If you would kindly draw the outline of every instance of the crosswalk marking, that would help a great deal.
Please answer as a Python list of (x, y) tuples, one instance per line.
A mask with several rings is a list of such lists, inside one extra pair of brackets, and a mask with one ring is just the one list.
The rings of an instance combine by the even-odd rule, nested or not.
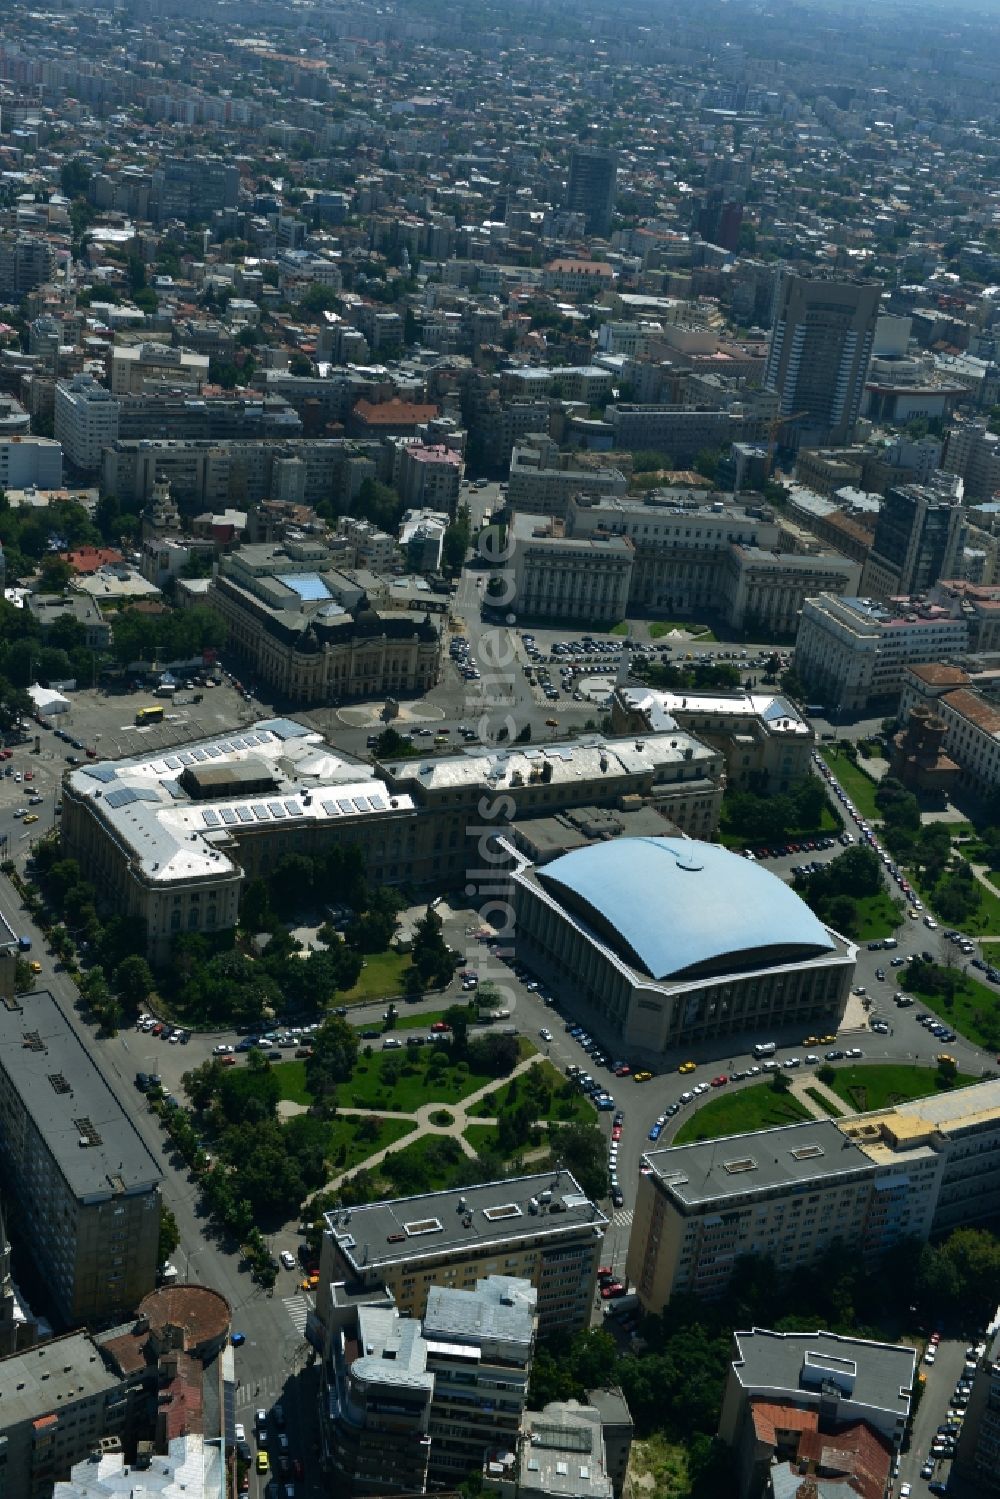
[(612, 1222), (614, 1226), (627, 1227), (631, 1226), (633, 1218), (633, 1211), (629, 1209), (619, 1209), (614, 1212)]
[(303, 1294), (296, 1294), (281, 1298), (283, 1304), (294, 1326), (300, 1335), (304, 1336), (308, 1314), (311, 1309), (311, 1304)]

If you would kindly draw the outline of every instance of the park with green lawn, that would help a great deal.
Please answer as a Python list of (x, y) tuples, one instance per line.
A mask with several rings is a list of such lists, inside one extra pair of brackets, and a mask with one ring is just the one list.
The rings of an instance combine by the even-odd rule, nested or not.
[(673, 1144), (680, 1145), (797, 1123), (812, 1117), (806, 1107), (789, 1092), (776, 1089), (772, 1081), (720, 1092), (700, 1107), (686, 1119), (674, 1139)]
[[(473, 1071), (467, 1062), (452, 1063), (446, 1044), (438, 1046), (374, 1051), (368, 1046), (359, 1055), (350, 1078), (337, 1086), (337, 1102), (340, 1107), (368, 1108), (390, 1112), (411, 1113), (428, 1103), (456, 1103), (493, 1080), (490, 1073)], [(306, 1062), (291, 1061), (276, 1064), (274, 1069), (279, 1081), (280, 1097), (303, 1105), (312, 1102), (306, 1083)]]
[(835, 1077), (826, 1084), (848, 1107), (849, 1112), (871, 1112), (981, 1081), (978, 1077), (957, 1073), (948, 1083), (938, 1067), (907, 1064), (867, 1064), (839, 1066), (833, 1069)]
[(530, 1072), (515, 1078), (486, 1094), (469, 1109), (469, 1118), (495, 1118), (527, 1101), (535, 1110), (534, 1119), (544, 1121), (593, 1123), (596, 1117), (596, 1110), (592, 1102), (547, 1059), (539, 1062)]
[[(924, 1001), (947, 1023), (973, 1043), (993, 1052), (1000, 1050), (1000, 1001), (995, 991), (960, 970), (916, 959), (897, 974), (897, 982), (909, 993)], [(928, 1036), (928, 1046), (936, 1045), (932, 1037)]]

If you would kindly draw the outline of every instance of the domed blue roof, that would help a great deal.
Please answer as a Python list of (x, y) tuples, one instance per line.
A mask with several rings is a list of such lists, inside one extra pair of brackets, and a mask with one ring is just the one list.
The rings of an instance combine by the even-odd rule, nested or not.
[(632, 963), (654, 979), (689, 978), (808, 958), (837, 950), (828, 931), (798, 895), (774, 874), (718, 845), (668, 837), (620, 838), (570, 852), (534, 871), (540, 884)]

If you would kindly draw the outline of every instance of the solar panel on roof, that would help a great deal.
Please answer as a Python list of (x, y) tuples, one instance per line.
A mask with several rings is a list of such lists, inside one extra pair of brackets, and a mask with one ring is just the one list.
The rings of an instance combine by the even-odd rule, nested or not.
[(295, 721), (282, 718), (267, 721), (267, 728), (281, 740), (298, 738), (313, 732), (310, 728)]
[(84, 767), (85, 773), (102, 782), (107, 783), (113, 781), (116, 777), (116, 771), (110, 766), (102, 764), (100, 765), (89, 765)]
[(179, 757), (181, 765), (190, 766), (193, 762), (193, 755), (189, 752), (181, 752)]
[(218, 827), (220, 824), (219, 815), (212, 809), (206, 809), (203, 813), (203, 819), (206, 827)]
[(231, 808), (225, 807), (219, 810), (224, 824), (228, 825), (232, 825), (236, 823), (237, 819), (235, 812)]
[(363, 796), (353, 798), (354, 805), (358, 811), (363, 813), (370, 810), (368, 798)]
[(221, 753), (220, 749), (216, 746), (206, 746), (205, 753), (209, 757), (213, 759), (219, 757)]
[(232, 749), (232, 743), (225, 741), (220, 743), (218, 747), (221, 753), (230, 753)]
[(260, 742), (257, 736), (255, 735), (245, 735), (244, 743), (248, 747), (256, 747)]
[(330, 800), (326, 800), (321, 803), (324, 810), (330, 817), (335, 817), (339, 815), (339, 809), (334, 801)]
[(382, 797), (373, 794), (370, 798), (371, 805), (374, 810), (380, 811), (385, 809), (385, 803)]
[(269, 802), (267, 805), (271, 815), (277, 819), (283, 819), (286, 814), (283, 805), (279, 802)]
[(196, 748), (191, 752), (195, 761), (200, 763), (205, 761), (208, 757), (204, 749)]
[(166, 766), (171, 769), (181, 769), (182, 762), (177, 756), (169, 756), (165, 762)]
[(346, 815), (352, 814), (354, 808), (350, 799), (338, 799), (338, 804), (340, 811)]
[(186, 794), (182, 789), (176, 779), (163, 779), (160, 783), (168, 793), (175, 800), (186, 799)]
[(232, 742), (232, 748), (235, 750), (242, 750), (246, 748), (246, 741), (242, 738), (234, 738)]
[(293, 817), (304, 815), (302, 807), (296, 801), (286, 801), (284, 805), (289, 815)]
[(253, 821), (253, 815), (247, 806), (238, 806), (235, 810), (241, 823), (248, 823)]
[(255, 818), (260, 821), (264, 821), (268, 820), (268, 809), (262, 804), (252, 804), (251, 809)]

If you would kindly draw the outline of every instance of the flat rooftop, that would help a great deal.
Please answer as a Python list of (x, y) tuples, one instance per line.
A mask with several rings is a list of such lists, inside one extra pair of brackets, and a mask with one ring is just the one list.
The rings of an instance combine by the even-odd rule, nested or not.
[(789, 1126), (646, 1152), (654, 1174), (682, 1207), (693, 1208), (722, 1199), (815, 1183), (825, 1183), (840, 1176), (872, 1171), (871, 1163), (864, 1151), (844, 1136), (832, 1120), (815, 1120)]
[(783, 1333), (755, 1327), (748, 1331), (735, 1331), (736, 1352), (732, 1368), (741, 1385), (749, 1391), (780, 1398), (783, 1393), (809, 1391), (818, 1398), (821, 1379), (829, 1378), (858, 1404), (906, 1418), (915, 1371), (915, 1350), (911, 1347), (859, 1339), (824, 1331)]
[(53, 1422), (75, 1404), (119, 1389), (119, 1381), (104, 1362), (95, 1343), (86, 1332), (77, 1332), (50, 1340), (0, 1360), (0, 1408), (5, 1428), (12, 1428), (22, 1423), (52, 1417)]
[[(410, 796), (392, 791), (374, 776), (371, 767), (331, 749), (318, 732), (292, 719), (271, 718), (236, 731), (116, 761), (91, 762), (74, 769), (66, 779), (68, 794), (84, 801), (122, 847), (127, 849), (134, 866), (150, 884), (238, 876), (237, 864), (227, 852), (235, 840), (252, 832), (297, 826), (302, 829), (331, 821), (356, 823), (413, 810)], [(273, 778), (274, 790), (239, 793), (238, 781), (263, 771)], [(186, 771), (196, 774), (204, 794), (194, 799), (182, 783)], [(211, 797), (211, 771), (227, 793)], [(144, 730), (133, 730), (140, 745)]]
[(751, 717), (759, 719), (769, 733), (805, 739), (813, 738), (812, 728), (798, 713), (790, 699), (778, 693), (736, 690), (730, 692), (678, 691), (623, 687), (616, 690), (625, 707), (644, 713), (653, 731), (667, 732), (676, 726), (676, 713), (697, 714), (721, 719)]
[(511, 787), (530, 784), (543, 774), (551, 786), (569, 785), (648, 773), (654, 782), (663, 769), (716, 761), (719, 753), (686, 731), (676, 729), (669, 733), (607, 737), (589, 734), (577, 740), (522, 748), (517, 746), (487, 751), (476, 745), (452, 755), (380, 762), (393, 784), (405, 786), (408, 782), (423, 790)]
[(152, 1190), (162, 1179), (155, 1160), (104, 1079), (52, 993), (40, 990), (24, 997), (24, 1008), (0, 1005), (0, 1064), (21, 1100), (24, 1112), (34, 1123), (73, 1194), (82, 1201), (94, 1201)]
[[(341, 1252), (358, 1274), (370, 1273), (373, 1267), (395, 1265), (421, 1259), (463, 1254), (493, 1244), (576, 1233), (588, 1227), (601, 1236), (609, 1223), (599, 1208), (589, 1200), (570, 1173), (563, 1170), (440, 1192), (429, 1193), (329, 1212), (324, 1219)], [(541, 1204), (540, 1195), (550, 1192), (552, 1200)]]

